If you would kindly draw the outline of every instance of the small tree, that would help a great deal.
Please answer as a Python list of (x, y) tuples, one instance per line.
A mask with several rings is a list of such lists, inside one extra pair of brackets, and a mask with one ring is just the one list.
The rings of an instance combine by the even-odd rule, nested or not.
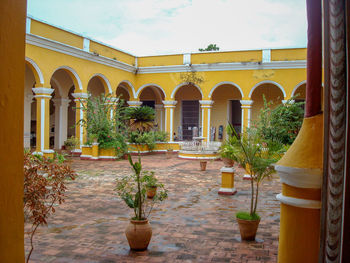
[(32, 241), (37, 229), (41, 225), (47, 225), (47, 218), (56, 211), (54, 207), (64, 202), (67, 180), (74, 180), (76, 176), (75, 172), (65, 162), (63, 155), (58, 155), (53, 159), (46, 158), (39, 155), (33, 155), (29, 152), (25, 152), (24, 157), (24, 211), (25, 221), (31, 224), (31, 229), (25, 234), (28, 234), (30, 239), (31, 248), (27, 255), (26, 262), (29, 262), (34, 246)]
[(199, 51), (203, 52), (206, 51), (218, 51), (220, 49), (217, 45), (216, 47), (216, 44), (209, 44), (205, 49), (199, 48)]

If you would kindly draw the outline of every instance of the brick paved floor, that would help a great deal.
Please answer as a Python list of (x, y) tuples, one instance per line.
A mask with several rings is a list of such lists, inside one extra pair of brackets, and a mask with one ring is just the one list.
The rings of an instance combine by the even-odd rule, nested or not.
[(223, 166), (221, 161), (208, 162), (207, 171), (199, 171), (199, 161), (186, 160), (175, 158), (167, 159), (161, 154), (142, 157), (143, 168), (147, 170), (154, 170), (160, 181), (164, 183), (169, 191), (169, 198), (154, 210), (150, 218), (153, 231), (153, 236), (148, 251), (142, 252), (130, 252), (124, 231), (132, 212), (113, 192), (115, 178), (131, 172), (128, 161), (82, 161), (74, 158), (72, 165), (79, 175), (78, 179), (69, 183), (66, 201), (49, 220), (49, 227), (40, 227), (34, 240), (35, 246), (32, 256), (32, 262), (144, 262), (276, 262), (278, 243), (279, 221), (279, 203), (274, 196), (282, 190), (277, 177), (263, 183), (258, 211), (262, 217), (257, 236), (258, 242), (240, 242), (238, 226), (234, 219), (235, 211), (249, 209), (249, 181), (242, 180), (243, 170), (236, 167), (236, 188), (239, 192), (233, 196), (218, 196), (220, 174), (219, 169)]

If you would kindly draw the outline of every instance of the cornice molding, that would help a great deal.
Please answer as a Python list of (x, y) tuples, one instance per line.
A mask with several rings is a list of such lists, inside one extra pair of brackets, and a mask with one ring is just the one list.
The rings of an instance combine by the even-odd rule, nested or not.
[(97, 63), (106, 65), (115, 68), (134, 73), (137, 69), (135, 67), (125, 63), (101, 56), (97, 56), (90, 52), (85, 51), (81, 49), (74, 47), (55, 41), (35, 35), (31, 34), (26, 34), (26, 43), (29, 44), (40, 47), (50, 50), (69, 55)]

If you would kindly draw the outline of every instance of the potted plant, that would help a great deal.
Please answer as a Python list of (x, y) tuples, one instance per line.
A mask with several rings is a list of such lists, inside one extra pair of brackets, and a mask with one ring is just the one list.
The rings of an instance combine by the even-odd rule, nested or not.
[(134, 215), (130, 220), (130, 222), (125, 232), (129, 245), (132, 250), (146, 250), (150, 241), (152, 234), (152, 230), (148, 220), (148, 218), (155, 204), (164, 200), (167, 198), (167, 192), (163, 187), (159, 187), (158, 191), (152, 200), (147, 200), (146, 196), (147, 186), (147, 179), (146, 175), (152, 174), (152, 172), (148, 172), (142, 171), (141, 158), (139, 154), (138, 161), (133, 162), (130, 153), (128, 157), (130, 164), (133, 170), (133, 174), (117, 179), (116, 189), (115, 189), (118, 195), (129, 207), (133, 209)]
[(219, 153), (223, 162), (225, 167), (232, 167), (234, 163), (233, 156), (233, 150), (232, 145), (227, 142), (226, 142), (222, 144), (220, 148)]
[(154, 198), (157, 192), (157, 189), (158, 187), (163, 189), (164, 187), (165, 186), (157, 181), (159, 180), (155, 177), (154, 173), (155, 175), (154, 171), (144, 171), (143, 174), (144, 174), (143, 179), (145, 181), (147, 190), (146, 192), (147, 198), (152, 199)]
[(79, 140), (75, 136), (71, 136), (71, 137), (67, 139), (64, 143), (64, 149), (70, 151), (76, 148), (77, 145), (79, 145)]
[(268, 142), (263, 140), (261, 136), (253, 130), (249, 130), (239, 138), (233, 127), (230, 125), (230, 136), (229, 141), (233, 149), (233, 157), (236, 162), (249, 172), (251, 189), (250, 207), (249, 212), (237, 212), (236, 215), (237, 222), (238, 222), (242, 240), (255, 240), (256, 234), (260, 220), (260, 216), (256, 213), (258, 204), (259, 192), (261, 183), (264, 179), (269, 177), (275, 172), (273, 164), (282, 156), (278, 153), (281, 151), (283, 145), (279, 143)]
[(169, 147), (170, 148), (167, 148), (166, 154), (166, 158), (169, 159), (172, 157), (173, 153), (173, 149)]
[(201, 171), (205, 171), (206, 170), (207, 160), (200, 160), (200, 169)]

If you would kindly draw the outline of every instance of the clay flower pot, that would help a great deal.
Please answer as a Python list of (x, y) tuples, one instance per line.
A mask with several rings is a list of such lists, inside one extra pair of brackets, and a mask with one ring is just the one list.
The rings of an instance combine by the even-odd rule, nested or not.
[(245, 220), (237, 218), (235, 219), (237, 220), (239, 227), (242, 241), (243, 240), (250, 241), (254, 241), (256, 236), (256, 234), (260, 221), (260, 219), (256, 220)]
[(147, 219), (143, 220), (133, 220), (131, 219), (129, 224), (125, 231), (126, 236), (131, 250), (136, 250), (140, 251), (145, 250), (147, 249), (152, 236), (152, 229)]
[(225, 167), (233, 167), (234, 163), (235, 162), (231, 159), (224, 157), (221, 158), (223, 162)]
[(200, 167), (201, 171), (205, 171), (206, 169), (207, 161), (200, 161)]
[(152, 198), (156, 195), (157, 187), (155, 186), (151, 187), (148, 187), (147, 190), (146, 195), (147, 193), (147, 198), (152, 199), (154, 199)]

